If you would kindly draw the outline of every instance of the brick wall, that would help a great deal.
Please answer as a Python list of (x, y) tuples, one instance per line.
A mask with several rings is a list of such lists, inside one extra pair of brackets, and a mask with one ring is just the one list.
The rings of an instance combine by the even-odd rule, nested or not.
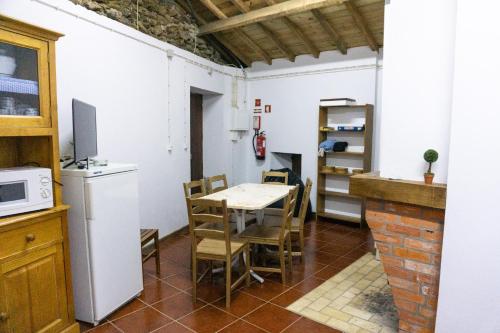
[(400, 319), (399, 327), (400, 332), (425, 333), (434, 331), (438, 292), (444, 217), (444, 210), (378, 200), (368, 199), (366, 207), (366, 219), (374, 238), (393, 293), (394, 301), (399, 313)]

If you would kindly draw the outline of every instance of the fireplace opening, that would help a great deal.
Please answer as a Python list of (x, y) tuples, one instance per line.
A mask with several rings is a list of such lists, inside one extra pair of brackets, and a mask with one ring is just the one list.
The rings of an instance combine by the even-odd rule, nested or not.
[(271, 152), (271, 169), (275, 169), (288, 168), (292, 170), (295, 174), (301, 177), (301, 173), (302, 155), (293, 153), (275, 152)]

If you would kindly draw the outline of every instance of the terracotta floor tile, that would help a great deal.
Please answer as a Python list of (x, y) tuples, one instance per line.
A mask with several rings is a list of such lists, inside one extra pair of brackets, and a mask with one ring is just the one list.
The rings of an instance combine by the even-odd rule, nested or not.
[(152, 283), (144, 286), (143, 294), (138, 298), (146, 303), (151, 304), (161, 300), (175, 295), (181, 292), (177, 289), (173, 287), (162, 281), (158, 280), (158, 281)]
[(160, 274), (156, 274), (156, 265), (154, 259), (149, 259), (143, 266), (144, 272), (161, 279), (177, 274), (189, 272), (189, 267), (173, 261), (167, 260), (162, 260), (160, 263)]
[(342, 267), (334, 266), (329, 265), (323, 269), (314, 274), (314, 277), (325, 280), (327, 280), (329, 279), (344, 269)]
[(80, 332), (82, 333), (90, 330), (90, 329), (94, 328), (94, 326), (88, 323), (77, 321), (79, 325), (80, 329)]
[(241, 320), (239, 320), (234, 323), (228, 326), (219, 332), (222, 333), (265, 333), (267, 332), (251, 324)]
[(170, 237), (161, 242), (160, 249), (160, 254), (163, 249), (168, 248), (172, 246), (176, 246), (185, 248), (189, 248), (191, 245), (191, 241), (190, 237), (188, 237), (180, 235), (175, 235), (177, 236)]
[(298, 299), (305, 295), (305, 294), (298, 290), (294, 288), (290, 289), (284, 293), (272, 299), (271, 303), (287, 308), (286, 307), (294, 302)]
[(130, 313), (146, 307), (146, 304), (136, 298), (130, 302), (124, 305), (120, 308), (107, 317), (107, 320), (112, 321), (119, 318), (124, 316)]
[(119, 319), (112, 322), (123, 331), (127, 333), (143, 333), (150, 332), (167, 324), (173, 320), (155, 310), (149, 307), (139, 310)]
[(241, 317), (247, 314), (251, 311), (264, 304), (264, 301), (257, 298), (248, 294), (241, 292), (234, 292), (231, 296), (231, 304), (229, 310), (225, 306), (225, 297), (212, 304), (222, 310), (229, 312), (237, 317)]
[(215, 307), (210, 305), (208, 305), (180, 319), (179, 322), (193, 330), (200, 333), (212, 333), (217, 331), (237, 320), (237, 317), (223, 311), (222, 311)]
[(326, 252), (320, 251), (322, 250), (318, 250), (313, 252), (307, 253), (305, 255), (305, 260), (309, 261), (313, 261), (319, 263), (327, 265), (340, 258), (341, 256), (332, 253)]
[(159, 279), (154, 276), (150, 274), (145, 271), (143, 273), (143, 286), (153, 283), (158, 281)]
[(159, 311), (174, 319), (177, 319), (186, 315), (207, 304), (205, 302), (198, 300), (194, 305), (191, 295), (183, 293), (178, 294), (166, 299), (152, 305), (155, 308)]
[(281, 284), (273, 282), (267, 279), (264, 283), (255, 282), (250, 285), (250, 287), (245, 287), (241, 289), (243, 291), (251, 295), (267, 301), (273, 298), (289, 289), (290, 288)]
[(342, 245), (336, 244), (329, 244), (320, 248), (321, 251), (324, 252), (335, 254), (339, 256), (343, 256), (353, 250), (353, 247), (349, 246)]
[(293, 324), (283, 332), (286, 333), (307, 333), (311, 332), (318, 333), (342, 333), (341, 331), (334, 329), (303, 317), (299, 320)]
[[(225, 283), (216, 281), (213, 282), (207, 281), (203, 281), (197, 285), (197, 298), (202, 300), (208, 303), (211, 303), (218, 300), (223, 297), (225, 297)], [(192, 294), (192, 289), (190, 289), (185, 291)]]
[(182, 290), (186, 290), (192, 288), (192, 280), (191, 273), (189, 272), (183, 272), (185, 273), (176, 274), (169, 277), (168, 277), (162, 281), (164, 281), (173, 286), (177, 288)]
[(291, 312), (273, 304), (268, 303), (263, 306), (259, 308), (245, 317), (243, 319), (264, 329), (272, 333), (276, 333), (280, 332), (301, 317)]
[(172, 323), (166, 325), (152, 332), (157, 333), (191, 333), (195, 332), (191, 330), (180, 324), (176, 322), (172, 322)]
[(345, 268), (347, 267), (357, 260), (359, 258), (342, 257), (335, 260), (330, 263), (330, 266), (333, 266), (341, 268)]
[(179, 263), (188, 267), (189, 267), (190, 263), (191, 255), (191, 251), (189, 247), (171, 246), (170, 246), (160, 251), (160, 257), (162, 261), (166, 259), (172, 261)]
[(313, 276), (306, 279), (294, 287), (293, 288), (305, 294), (316, 288), (318, 286), (325, 282), (324, 280), (317, 278)]
[(105, 323), (103, 324), (98, 326), (90, 330), (89, 330), (85, 332), (92, 333), (120, 333), (120, 330), (115, 327), (110, 323)]

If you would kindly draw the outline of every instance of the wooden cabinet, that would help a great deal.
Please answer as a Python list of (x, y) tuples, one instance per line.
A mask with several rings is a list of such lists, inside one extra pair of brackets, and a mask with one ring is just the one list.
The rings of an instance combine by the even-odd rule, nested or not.
[(58, 137), (55, 68), (55, 42), (61, 35), (57, 33), (9, 18), (0, 15), (0, 168), (9, 168), (33, 165), (52, 169), (54, 207), (50, 209), (0, 218), (0, 333), (26, 333), (33, 332), (56, 333), (79, 333), (79, 327), (74, 318), (73, 296), (71, 280), (71, 270), (67, 229), (67, 211), (69, 207), (63, 204), (61, 194)]
[(0, 332), (78, 332), (78, 326), (74, 324), (71, 288), (71, 274), (69, 270), (69, 258), (67, 254), (68, 245), (67, 241), (66, 214), (67, 206), (60, 206), (50, 210), (4, 218), (0, 224), (0, 236), (5, 238), (6, 242), (2, 242), (0, 257)]

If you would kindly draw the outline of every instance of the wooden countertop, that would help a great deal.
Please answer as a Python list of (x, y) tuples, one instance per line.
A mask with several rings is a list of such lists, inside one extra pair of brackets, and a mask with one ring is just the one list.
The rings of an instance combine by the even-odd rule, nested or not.
[(397, 179), (385, 178), (379, 176), (379, 172), (374, 172), (370, 173), (362, 174), (350, 177), (349, 194), (367, 198), (377, 199), (404, 203), (441, 209), (445, 209), (446, 205), (446, 184), (434, 184), (428, 185), (423, 182)]
[(28, 213), (24, 213), (0, 218), (0, 227), (3, 227), (19, 223), (33, 220), (38, 218), (42, 218), (50, 214), (52, 214), (67, 210), (71, 207), (68, 205), (59, 205), (52, 208), (47, 209)]

